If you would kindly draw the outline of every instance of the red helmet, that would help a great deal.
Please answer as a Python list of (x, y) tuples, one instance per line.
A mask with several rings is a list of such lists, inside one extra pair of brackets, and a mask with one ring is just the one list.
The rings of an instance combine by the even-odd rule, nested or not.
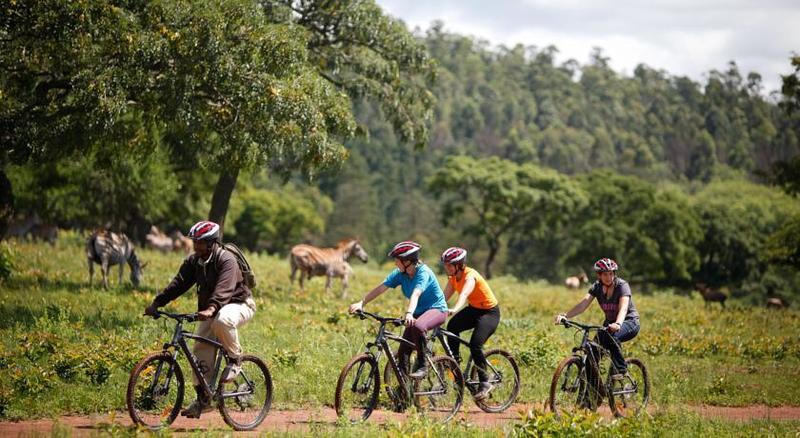
[(402, 259), (409, 258), (416, 254), (420, 251), (421, 247), (418, 243), (411, 241), (404, 241), (396, 244), (393, 248), (387, 255), (388, 257), (395, 258), (400, 258)]
[(219, 232), (220, 228), (218, 224), (210, 221), (201, 221), (192, 226), (190, 230), (189, 229), (188, 237), (193, 240), (209, 240), (214, 241), (219, 238)]
[(466, 262), (467, 250), (459, 247), (450, 247), (443, 252), (441, 256), (441, 261), (445, 263), (451, 263), (449, 264), (460, 263)]
[(613, 271), (617, 271), (619, 268), (617, 264), (613, 259), (607, 258), (602, 258), (595, 262), (594, 266), (594, 270), (597, 272)]

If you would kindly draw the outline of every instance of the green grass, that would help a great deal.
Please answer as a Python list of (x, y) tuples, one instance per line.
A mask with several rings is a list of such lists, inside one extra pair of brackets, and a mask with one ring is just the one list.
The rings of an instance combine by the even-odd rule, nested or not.
[[(25, 243), (10, 243), (17, 269), (9, 279), (0, 282), (0, 419), (30, 419), (62, 414), (103, 412), (124, 409), (124, 390), (131, 367), (145, 352), (159, 349), (173, 328), (168, 322), (141, 317), (144, 308), (175, 273), (182, 256), (141, 250), (140, 258), (149, 262), (144, 285), (136, 290), (128, 285), (126, 268), (123, 285), (117, 285), (116, 269), (112, 270), (110, 291), (87, 287), (88, 273), (81, 237), (69, 234), (54, 247)], [(667, 293), (643, 295), (634, 290), (634, 299), (642, 318), (642, 331), (636, 339), (626, 344), (626, 354), (644, 359), (652, 375), (654, 405), (679, 408), (689, 404), (744, 406), (752, 404), (800, 406), (800, 313), (794, 310), (778, 312), (733, 305), (730, 310), (706, 309), (699, 297), (678, 296)], [(259, 283), (256, 293), (258, 310), (253, 320), (240, 331), (244, 350), (267, 359), (275, 384), (274, 409), (330, 406), (339, 369), (374, 335), (375, 324), (346, 316), (346, 307), (383, 279), (388, 266), (354, 264), (355, 273), (349, 298), (340, 299), (338, 282), (333, 293), (324, 294), (324, 278), (314, 278), (303, 293), (288, 283), (289, 267), (286, 258), (250, 255)], [(554, 367), (577, 341), (573, 331), (552, 325), (552, 316), (571, 307), (583, 294), (543, 283), (521, 283), (508, 276), (490, 281), (501, 303), (502, 323), (486, 347), (497, 346), (513, 351), (520, 363), (523, 382), (520, 402), (543, 402)], [(401, 293), (391, 290), (369, 305), (368, 310), (399, 315), (406, 308)], [(695, 418), (687, 422), (668, 419), (681, 427), (736, 432), (723, 422)], [(192, 290), (171, 305), (173, 311), (196, 311), (196, 299)], [(754, 434), (772, 426), (781, 431), (797, 423), (753, 423), (747, 426)], [(594, 306), (581, 318), (588, 322), (600, 322), (602, 313)]]

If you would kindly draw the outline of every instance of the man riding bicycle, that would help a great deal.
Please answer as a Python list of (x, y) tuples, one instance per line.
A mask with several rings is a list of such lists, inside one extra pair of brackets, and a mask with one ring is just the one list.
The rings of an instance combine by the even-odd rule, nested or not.
[[(483, 349), (483, 345), (495, 331), (500, 321), (500, 311), (497, 299), (486, 281), (478, 271), (466, 266), (467, 250), (457, 247), (450, 247), (441, 254), (441, 259), (448, 277), (448, 281), (444, 292), (446, 300), (450, 298), (454, 292), (459, 294), (459, 298), (449, 312), (453, 316), (448, 323), (447, 330), (457, 335), (466, 330), (474, 329), (469, 342), (471, 354), (476, 366), (480, 385), (474, 396), (475, 400), (481, 400), (487, 397), (492, 389), (492, 384), (488, 382), (487, 365)], [(460, 342), (456, 339), (448, 338), (449, 347), (458, 362), (460, 362), (459, 352)]]
[[(426, 334), (428, 330), (438, 327), (446, 321), (448, 308), (441, 289), (435, 275), (431, 269), (419, 260), (419, 252), (421, 247), (418, 243), (410, 241), (397, 243), (387, 256), (395, 259), (396, 267), (381, 284), (377, 286), (360, 301), (349, 305), (349, 312), (354, 313), (362, 309), (364, 305), (373, 300), (390, 288), (400, 286), (403, 293), (409, 301), (405, 319), (406, 328), (402, 336), (417, 346), (417, 357), (415, 369), (409, 376), (416, 379), (421, 379), (427, 374), (426, 351)], [(410, 354), (410, 347), (403, 343), (398, 351), (400, 369), (407, 370), (408, 358)]]
[(610, 352), (612, 363), (615, 371), (611, 378), (615, 380), (622, 380), (627, 371), (627, 365), (620, 344), (636, 337), (640, 329), (639, 315), (633, 304), (630, 286), (626, 281), (616, 276), (618, 265), (614, 260), (607, 258), (602, 258), (593, 265), (598, 279), (591, 287), (583, 299), (567, 312), (555, 316), (555, 323), (560, 324), (563, 318), (569, 319), (580, 314), (588, 308), (592, 300), (596, 298), (605, 315), (605, 320), (603, 324), (608, 329), (598, 333), (598, 342)]
[[(169, 284), (144, 311), (148, 315), (155, 315), (156, 310), (182, 295), (195, 284), (197, 288), (198, 302), (198, 318), (201, 322), (196, 329), (195, 335), (219, 341), (223, 346), (234, 363), (223, 371), (223, 382), (232, 381), (239, 373), (241, 368), (238, 362), (242, 352), (237, 329), (252, 319), (256, 308), (250, 289), (244, 284), (243, 276), (234, 255), (223, 248), (219, 240), (219, 225), (209, 221), (201, 221), (194, 225), (188, 233), (188, 237), (193, 240), (194, 253), (185, 258), (177, 274)], [(193, 348), (193, 353), (196, 357), (206, 380), (211, 382), (216, 349), (212, 345), (196, 341)], [(193, 375), (197, 399), (180, 414), (192, 418), (199, 418), (201, 413), (212, 410), (211, 404), (198, 379)]]

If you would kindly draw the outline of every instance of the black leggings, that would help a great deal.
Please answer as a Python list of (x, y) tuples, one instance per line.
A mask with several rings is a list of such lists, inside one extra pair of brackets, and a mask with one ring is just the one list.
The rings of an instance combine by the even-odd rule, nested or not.
[[(486, 359), (482, 348), (487, 339), (495, 332), (500, 320), (500, 311), (499, 306), (489, 309), (480, 309), (469, 306), (467, 306), (451, 318), (447, 326), (447, 330), (457, 335), (464, 331), (474, 328), (469, 344), (472, 358), (477, 367), (480, 381), (485, 381), (488, 379), (485, 371), (486, 367)], [(448, 338), (448, 343), (451, 350), (456, 358), (460, 357), (459, 349), (460, 347), (460, 342), (454, 339)]]

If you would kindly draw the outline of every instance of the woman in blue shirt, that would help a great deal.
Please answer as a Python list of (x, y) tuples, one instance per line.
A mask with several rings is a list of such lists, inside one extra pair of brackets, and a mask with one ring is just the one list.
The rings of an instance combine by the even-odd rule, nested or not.
[[(409, 374), (413, 378), (423, 378), (427, 373), (427, 364), (425, 360), (426, 336), (427, 331), (440, 325), (446, 321), (448, 308), (443, 292), (433, 271), (426, 265), (419, 260), (420, 245), (412, 241), (399, 242), (387, 255), (394, 258), (396, 267), (381, 284), (377, 286), (360, 301), (349, 305), (349, 313), (354, 313), (362, 309), (368, 302), (372, 301), (388, 289), (400, 286), (403, 293), (409, 300), (407, 311), (405, 315), (406, 328), (402, 336), (417, 346), (417, 359), (414, 373)], [(398, 353), (401, 369), (407, 369), (408, 357), (411, 349), (405, 344), (401, 344)]]

